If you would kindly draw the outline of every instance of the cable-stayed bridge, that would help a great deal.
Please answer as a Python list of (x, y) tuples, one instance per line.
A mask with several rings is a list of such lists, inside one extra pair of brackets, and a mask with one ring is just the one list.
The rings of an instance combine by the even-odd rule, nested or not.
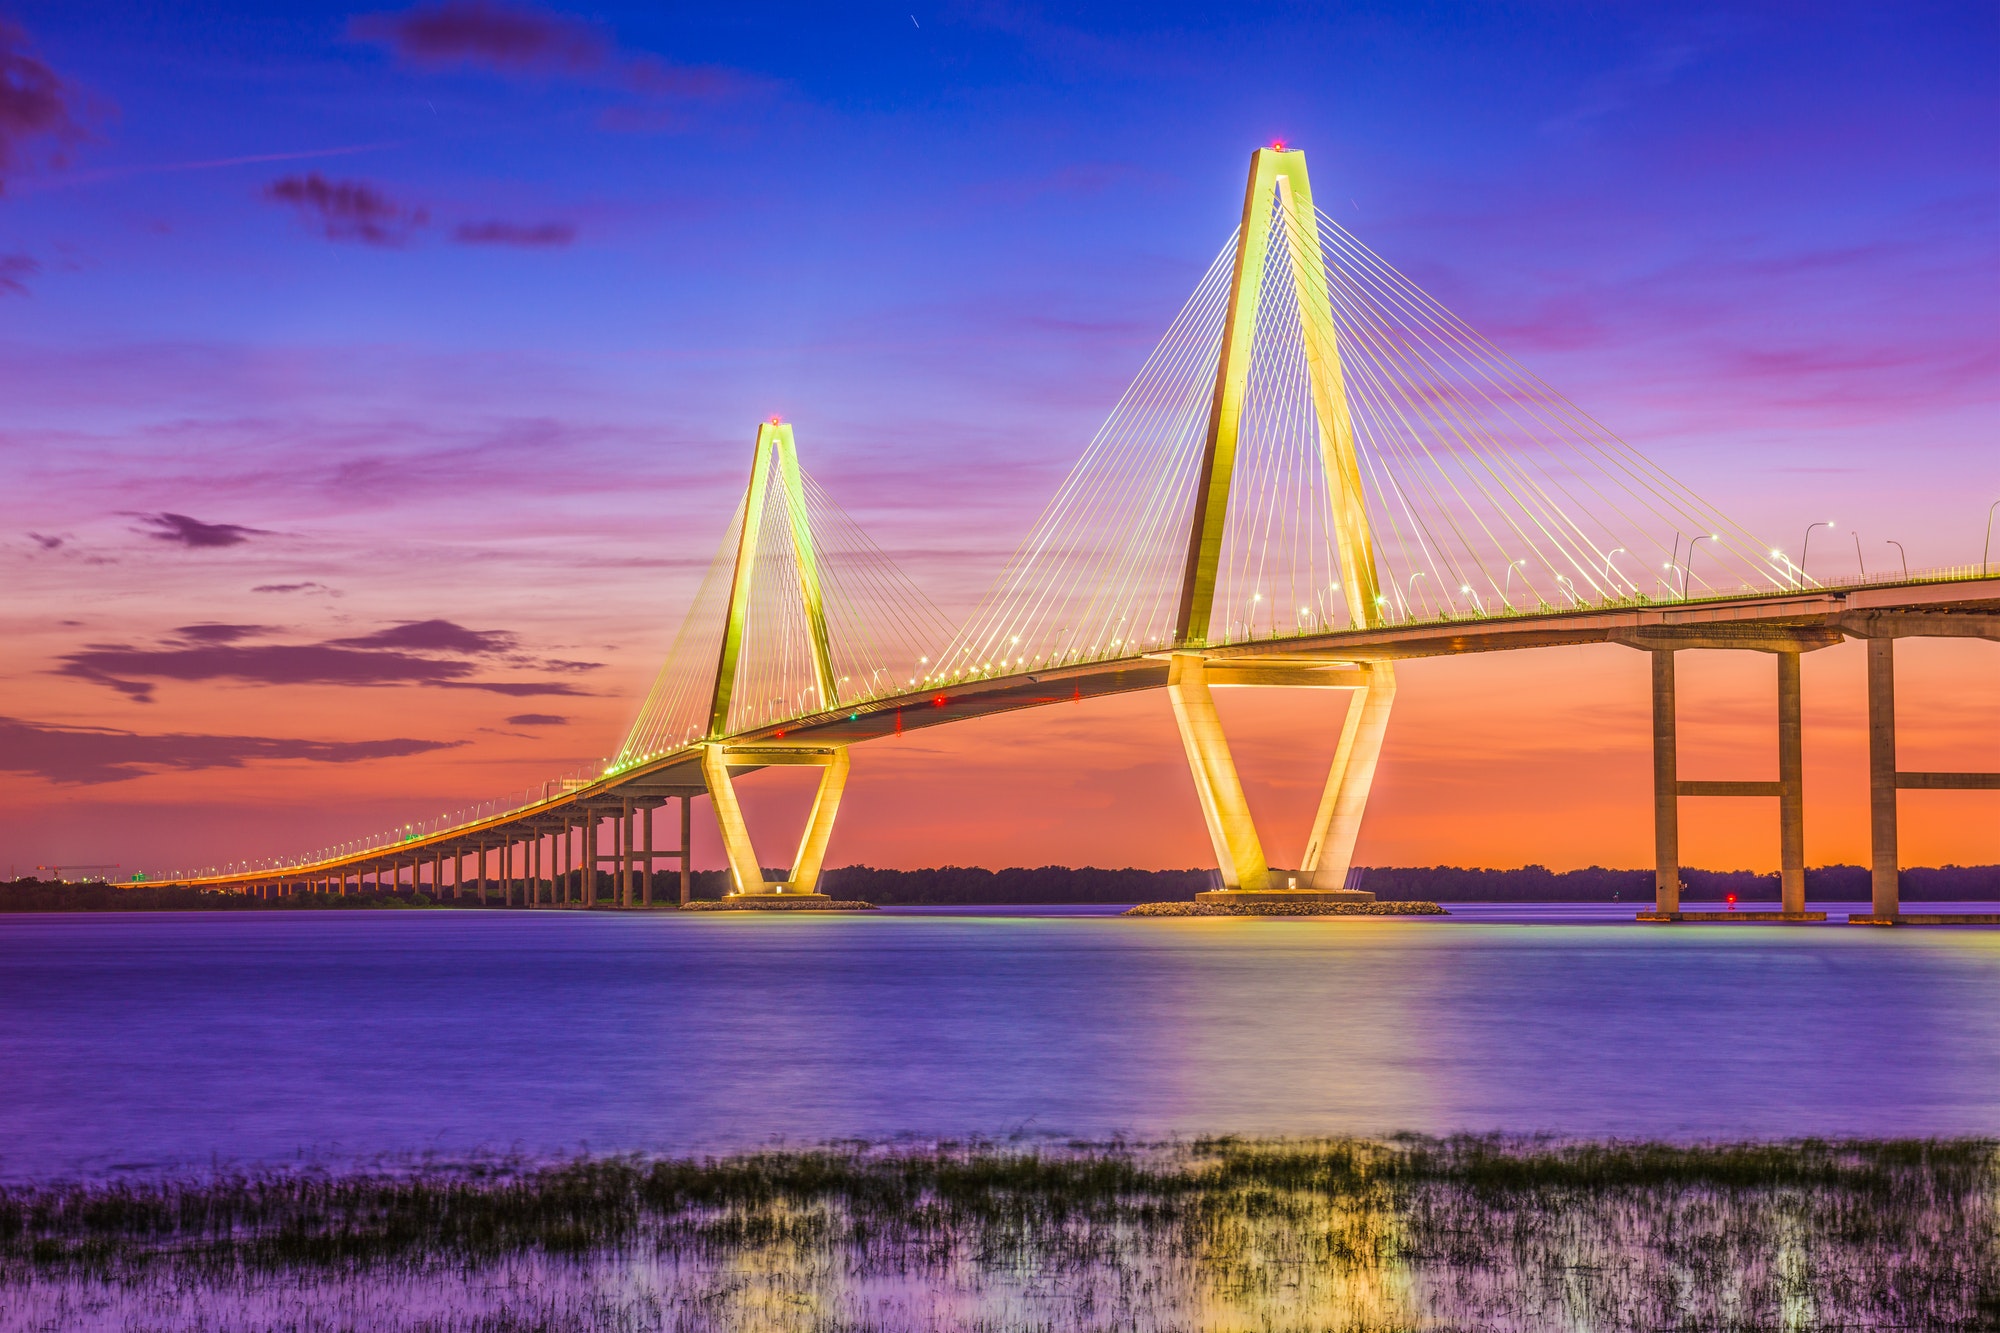
[[(1799, 656), (1853, 637), (1868, 641), (1875, 918), (1897, 918), (1896, 793), (1910, 788), (2000, 788), (2000, 773), (1905, 773), (1894, 759), (1893, 643), (1910, 635), (2000, 639), (2000, 578), (1982, 565), (1831, 584), (1809, 574), (1811, 532), (1795, 554), (1761, 541), (1523, 368), (1314, 206), (1303, 153), (1278, 146), (1254, 152), (1241, 221), (1065, 481), (968, 618), (954, 628), (803, 467), (791, 423), (758, 425), (748, 486), (659, 674), (612, 763), (523, 798), (277, 863), (169, 878), (173, 882), (270, 891), (307, 884), (342, 892), (372, 876), (454, 887), (497, 880), (527, 906), (596, 905), (607, 880), (618, 905), (651, 904), (656, 860), (678, 859), (686, 901), (693, 799), (711, 802), (736, 894), (814, 896), (856, 744), (918, 728), (1134, 690), (1167, 690), (1226, 895), (1347, 897), (1350, 863), (1395, 700), (1398, 659), (1610, 641), (1652, 655), (1657, 917), (1679, 918), (1679, 798), (1688, 794), (1776, 799), (1784, 916), (1804, 919), (1804, 800), (1800, 743)], [(1302, 865), (1274, 871), (1248, 807), (1211, 692), (1221, 686), (1340, 689), (1351, 696)], [(1753, 650), (1776, 659), (1777, 782), (1683, 780), (1676, 764), (1675, 653), (1693, 649)], [(819, 767), (819, 790), (785, 880), (768, 884), (734, 792), (738, 777), (775, 764)], [(679, 799), (679, 845), (655, 848), (653, 811)]]

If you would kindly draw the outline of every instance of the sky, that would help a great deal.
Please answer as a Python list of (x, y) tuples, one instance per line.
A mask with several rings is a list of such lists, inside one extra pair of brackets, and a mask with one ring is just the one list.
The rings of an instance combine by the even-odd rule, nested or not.
[[(741, 494), (758, 420), (793, 421), (805, 466), (949, 615), (967, 612), (1090, 438), (1236, 222), (1250, 150), (1278, 139), (1307, 153), (1320, 206), (1503, 348), (1747, 528), (1784, 547), (1813, 521), (1815, 575), (1978, 563), (2000, 481), (2000, 15), (1989, 5), (945, 5), (544, 7), (447, 1), (404, 7), (0, 3), (0, 864), (157, 868), (287, 854), (526, 789), (616, 750)], [(1603, 645), (1407, 664), (1358, 863), (1643, 866), (1651, 857), (1646, 659)], [(829, 864), (1212, 864), (1166, 700), (1157, 693), (949, 727), (859, 749)], [(1808, 863), (1867, 861), (1862, 646), (1851, 643), (1804, 659)], [(1903, 767), (2000, 768), (2000, 652), (1984, 642), (1915, 641), (1899, 647)], [(1333, 699), (1235, 690), (1221, 704), (1274, 862), (1295, 862), (1337, 728)], [(1774, 778), (1774, 662), (1761, 654), (1682, 654), (1683, 776)], [(2000, 861), (2000, 817), (1987, 794), (1905, 795), (1905, 864)], [(1684, 801), (1687, 864), (1774, 869), (1778, 830), (1767, 802)], [(773, 850), (795, 838), (811, 775), (774, 769), (741, 784), (754, 833)], [(697, 819), (697, 863), (721, 864), (713, 829)]]

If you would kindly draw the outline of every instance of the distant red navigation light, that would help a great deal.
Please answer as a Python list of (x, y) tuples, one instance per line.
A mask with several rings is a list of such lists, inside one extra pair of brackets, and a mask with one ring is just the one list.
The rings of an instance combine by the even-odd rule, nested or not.
[(1286, 141), (1281, 138), (1273, 140), (1272, 148), (1277, 151), (1284, 151), (1286, 146)]
[(782, 417), (778, 415), (772, 415), (769, 419), (769, 424), (776, 425), (782, 424)]
[(933, 697), (932, 702), (935, 707), (941, 708), (946, 706), (948, 699), (945, 694), (940, 693)]
[(785, 737), (786, 732), (782, 729), (778, 729), (775, 734), (775, 738), (781, 740)]
[(1726, 895), (1726, 902), (1729, 910), (1734, 910), (1736, 904), (1737, 898), (1736, 894), (1731, 893)]

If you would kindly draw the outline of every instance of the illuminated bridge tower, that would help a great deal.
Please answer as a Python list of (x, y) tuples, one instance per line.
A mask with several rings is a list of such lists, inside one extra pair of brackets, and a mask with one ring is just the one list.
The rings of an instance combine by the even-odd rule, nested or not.
[[(760, 424), (729, 590), (726, 615), (701, 757), (701, 771), (726, 854), (734, 894), (781, 894), (820, 899), (816, 886), (850, 768), (846, 745), (729, 744), (733, 700), (743, 662), (767, 508), (784, 514), (786, 533), (770, 535), (789, 544), (797, 601), (810, 659), (811, 687), (820, 711), (835, 709), (840, 701), (816, 548), (791, 424), (775, 420)], [(731, 771), (781, 764), (814, 765), (824, 770), (788, 880), (767, 884), (732, 783)], [(762, 572), (772, 574), (768, 559)]]
[[(1288, 272), (1304, 353), (1318, 447), (1350, 625), (1371, 628), (1381, 625), (1383, 607), (1343, 368), (1304, 154), (1275, 146), (1253, 154), (1216, 371), (1182, 580), (1168, 691), (1224, 886), (1214, 899), (1237, 900), (1244, 894), (1361, 900), (1373, 897), (1345, 887), (1396, 689), (1393, 667), (1385, 661), (1303, 660), (1294, 655), (1263, 662), (1235, 653), (1216, 661), (1208, 651), (1217, 581), (1258, 332), (1273, 244), (1282, 248), (1278, 270)], [(1298, 872), (1272, 872), (1212, 700), (1211, 685), (1254, 685), (1348, 688), (1353, 694)]]

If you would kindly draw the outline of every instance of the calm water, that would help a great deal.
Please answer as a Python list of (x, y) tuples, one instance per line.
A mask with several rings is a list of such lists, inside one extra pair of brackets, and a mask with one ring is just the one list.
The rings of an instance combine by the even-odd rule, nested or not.
[(1629, 906), (1467, 909), (1447, 921), (1123, 920), (1091, 913), (994, 915), (954, 911), (827, 917), (392, 912), (0, 917), (0, 1175), (11, 1177), (422, 1152), (714, 1149), (846, 1137), (1540, 1130), (1633, 1137), (2000, 1133), (2000, 931), (1757, 927), (1655, 929), (1631, 925)]

